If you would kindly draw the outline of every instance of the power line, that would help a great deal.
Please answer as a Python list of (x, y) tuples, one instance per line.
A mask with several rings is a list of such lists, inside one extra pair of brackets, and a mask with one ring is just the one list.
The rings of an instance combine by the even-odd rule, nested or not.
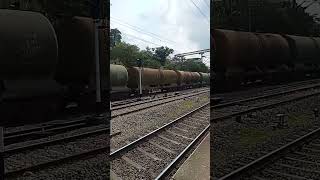
[(209, 9), (210, 9), (210, 5), (208, 4), (206, 0), (203, 0)]
[[(120, 20), (116, 20), (116, 18), (112, 17), (110, 18), (112, 18), (111, 21), (112, 21), (119, 24), (127, 27), (131, 29), (141, 33), (147, 35), (151, 37), (154, 37), (150, 35), (146, 34), (148, 33), (143, 33), (147, 31), (141, 30), (139, 29), (142, 29), (136, 26), (134, 26), (124, 22), (122, 22)], [(166, 42), (162, 40), (164, 39), (155, 38), (158, 39), (161, 41), (165, 42), (165, 43), (173, 45), (172, 43)], [(174, 42), (176, 45), (180, 45), (179, 44), (173, 41), (170, 42)], [(135, 27), (136, 29), (132, 28), (130, 27)], [(161, 46), (165, 46), (163, 45), (158, 45)], [(121, 22), (115, 22), (118, 21), (119, 21)], [(136, 30), (137, 28), (139, 30)], [(191, 48), (189, 47), (188, 47), (189, 49)], [(152, 32), (151, 34), (153, 34)], [(156, 34), (155, 36), (157, 36)], [(153, 42), (152, 44), (154, 44)]]
[(127, 25), (140, 30), (140, 31), (144, 31), (144, 32), (152, 35), (165, 40), (169, 42), (175, 43), (177, 43), (173, 41), (166, 38), (162, 37), (161, 36), (151, 32), (146, 31), (143, 29), (137, 26), (132, 25), (117, 18), (113, 17), (110, 16), (110, 18), (123, 23), (123, 24), (127, 24)]
[(209, 21), (207, 17), (202, 11), (194, 2), (193, 0), (190, 0), (192, 3), (204, 17), (206, 21), (210, 24)]
[(148, 34), (143, 31), (138, 29), (138, 30), (131, 27), (125, 24), (120, 22), (116, 22), (115, 20), (110, 20), (113, 21), (118, 24), (129, 28), (133, 30), (142, 34), (147, 35), (150, 37), (158, 39), (159, 41), (173, 45), (173, 44), (167, 41), (167, 42), (162, 39), (161, 39), (157, 37), (152, 36)]
[(133, 37), (133, 38), (137, 39), (146, 43), (148, 43), (158, 46), (163, 46), (156, 43), (154, 43), (144, 39), (136, 37), (137, 36), (132, 35), (122, 32), (122, 34)]

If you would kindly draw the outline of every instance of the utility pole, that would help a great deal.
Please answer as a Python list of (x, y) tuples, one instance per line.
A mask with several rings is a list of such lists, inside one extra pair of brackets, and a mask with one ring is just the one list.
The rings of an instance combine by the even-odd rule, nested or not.
[(142, 95), (142, 71), (143, 63), (142, 59), (137, 59), (137, 63), (139, 68), (139, 95), (141, 101)]

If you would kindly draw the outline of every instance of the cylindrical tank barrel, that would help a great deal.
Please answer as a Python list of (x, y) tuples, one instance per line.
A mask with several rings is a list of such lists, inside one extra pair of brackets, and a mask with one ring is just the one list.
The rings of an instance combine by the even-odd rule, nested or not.
[(178, 85), (180, 85), (189, 84), (191, 79), (191, 74), (189, 72), (183, 71), (176, 71), (178, 76)]
[(292, 55), (295, 62), (304, 63), (318, 63), (318, 54), (319, 50), (316, 43), (312, 38), (308, 37), (296, 36), (288, 35), (284, 35), (284, 37), (288, 40), (290, 48), (291, 48)]
[(203, 83), (209, 83), (210, 82), (210, 78), (208, 73), (204, 73), (200, 72), (200, 73), (202, 80)]
[(318, 49), (318, 53), (317, 56), (319, 60), (320, 58), (320, 37), (316, 37), (314, 38), (313, 38), (316, 43)]
[(128, 74), (127, 70), (124, 66), (118, 65), (110, 64), (110, 78), (111, 86), (114, 87), (125, 87), (128, 81)]
[[(145, 68), (143, 68), (142, 71), (142, 85), (145, 87), (151, 86), (155, 87), (160, 85), (161, 78), (160, 71), (159, 69)], [(139, 68), (137, 67), (129, 67), (131, 68), (127, 68), (128, 74), (129, 75), (128, 86), (130, 88), (138, 88), (139, 80)]]
[(58, 51), (58, 45), (55, 32), (51, 24), (47, 18), (40, 13), (15, 10), (9, 10), (1, 9), (0, 12), (0, 79), (14, 80), (19, 79), (45, 79), (53, 77), (57, 63)]
[(192, 76), (192, 83), (196, 83), (194, 84), (199, 83), (201, 82), (201, 77), (199, 73), (197, 72), (190, 72), (190, 73)]
[(248, 32), (239, 32), (228, 30), (218, 29), (213, 30), (213, 36), (215, 40), (215, 46), (216, 50), (215, 53), (215, 58), (214, 63), (216, 67), (214, 68), (220, 68), (234, 66), (232, 67), (243, 66), (253, 66), (256, 64), (260, 54), (261, 48), (260, 42), (258, 38), (255, 34)]
[(162, 70), (160, 71), (161, 73), (161, 85), (164, 85), (177, 84), (178, 78), (178, 77), (177, 73), (173, 70)]
[(267, 34), (257, 33), (256, 35), (258, 36), (261, 42), (261, 48), (262, 46), (261, 53), (261, 57), (259, 62), (257, 63), (260, 65), (272, 65), (283, 64), (287, 63), (290, 59), (290, 50), (289, 45), (285, 38), (284, 39), (281, 35), (275, 34)]
[(59, 45), (59, 62), (57, 70), (56, 78), (60, 83), (64, 83), (68, 84), (70, 82), (81, 84), (85, 84), (89, 82), (90, 77), (94, 74), (95, 66), (95, 56), (94, 52), (95, 48), (94, 40), (95, 30), (94, 22), (92, 18), (80, 17), (74, 17), (70, 18), (61, 20), (57, 28), (57, 34)]

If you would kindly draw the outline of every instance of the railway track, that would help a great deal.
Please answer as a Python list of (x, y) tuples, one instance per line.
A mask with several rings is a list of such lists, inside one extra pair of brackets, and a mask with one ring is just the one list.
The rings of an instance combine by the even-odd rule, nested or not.
[(74, 130), (81, 128), (95, 126), (100, 125), (104, 125), (108, 126), (108, 125), (105, 121), (105, 117), (101, 116), (99, 116), (93, 117), (88, 115), (70, 120), (65, 120), (55, 121), (44, 123), (34, 125), (28, 128), (23, 128), (16, 130), (5, 131), (4, 134), (4, 144), (7, 145), (25, 141), (26, 140), (30, 140), (48, 137), (51, 136)]
[(111, 175), (113, 178), (124, 179), (161, 179), (165, 177), (175, 168), (177, 163), (184, 157), (187, 152), (199, 142), (209, 131), (210, 124), (209, 123), (209, 103), (208, 103), (188, 113), (183, 115), (167, 124), (151, 132), (128, 144), (110, 153), (111, 163)]
[(240, 100), (246, 98), (252, 97), (252, 95), (258, 96), (272, 94), (277, 93), (280, 91), (284, 91), (292, 89), (295, 89), (303, 87), (312, 85), (316, 86), (319, 84), (320, 86), (320, 79), (312, 79), (314, 80), (310, 80), (304, 81), (291, 83), (283, 85), (269, 86), (240, 91), (238, 91), (230, 93), (216, 94), (212, 94), (211, 100), (212, 99), (213, 99), (213, 103), (211, 103), (212, 105), (217, 104), (215, 101), (219, 103), (219, 102), (223, 101), (223, 103), (231, 102), (236, 100)]
[(176, 97), (176, 96), (159, 100), (159, 99), (141, 102), (142, 103), (127, 104), (129, 105), (120, 106), (116, 108), (112, 109), (111, 116), (111, 118), (114, 118), (132, 113), (146, 109), (161, 105), (184, 99), (193, 97), (199, 95), (204, 94), (209, 92), (209, 90), (206, 90), (202, 91), (193, 93), (189, 93), (185, 95), (183, 95)]
[[(94, 117), (91, 115), (86, 115), (76, 118), (72, 118), (72, 120), (57, 120), (39, 124), (35, 125), (31, 127), (17, 130), (13, 130), (4, 133), (4, 141), (5, 145), (9, 145), (15, 143), (27, 140), (31, 140), (35, 139), (44, 138), (58, 134), (85, 127), (95, 126), (101, 124), (107, 124), (103, 116), (98, 117)], [(178, 99), (168, 99), (170, 100), (160, 103), (155, 103), (151, 105), (141, 108), (136, 108), (132, 110), (126, 112), (111, 117), (113, 118), (122, 115), (132, 113), (144, 109), (151, 108), (151, 107), (171, 102)], [(179, 96), (178, 101), (180, 99), (192, 97), (198, 95), (197, 93), (189, 95), (180, 97)], [(207, 92), (207, 91), (198, 93), (200, 94)]]
[(270, 108), (284, 104), (292, 102), (314, 96), (320, 94), (320, 83), (315, 85), (311, 85), (300, 88), (297, 88), (279, 92), (269, 94), (250, 98), (239, 100), (211, 106), (211, 113), (215, 114), (211, 119), (211, 121), (215, 122), (235, 117), (239, 118), (236, 120), (241, 120), (241, 115), (249, 114), (249, 113)]
[(318, 179), (320, 176), (320, 158), (319, 154), (320, 150), (320, 129), (318, 124), (316, 129), (311, 132), (306, 134), (287, 144), (263, 156), (240, 168), (228, 174), (221, 178), (221, 180), (234, 179), (295, 179), (299, 180), (306, 179)]
[(46, 135), (41, 136), (41, 133), (38, 132), (39, 128), (34, 128), (27, 130), (15, 131), (17, 132), (4, 133), (4, 150), (5, 178), (14, 178), (22, 175), (26, 173), (35, 171), (34, 175), (39, 171), (45, 171), (50, 168), (49, 172), (62, 165), (77, 162), (81, 160), (86, 159), (92, 155), (103, 154), (109, 151), (109, 128), (105, 123), (101, 124), (97, 123), (86, 123), (80, 127), (78, 126), (82, 120), (74, 120), (76, 121), (57, 124), (46, 127), (47, 129), (40, 131)]
[(146, 102), (151, 102), (159, 100), (162, 100), (178, 96), (182, 95), (186, 95), (192, 93), (194, 93), (198, 91), (201, 91), (207, 88), (197, 88), (190, 91), (190, 89), (182, 91), (162, 93), (157, 95), (158, 94), (151, 95), (146, 97), (138, 98), (134, 98), (121, 101), (117, 101), (111, 102), (111, 110), (115, 110), (119, 109), (123, 106), (131, 106), (131, 104), (135, 105), (136, 104), (142, 104)]

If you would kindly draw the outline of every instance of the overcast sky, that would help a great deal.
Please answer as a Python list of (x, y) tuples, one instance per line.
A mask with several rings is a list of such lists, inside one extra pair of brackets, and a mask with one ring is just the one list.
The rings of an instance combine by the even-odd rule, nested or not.
[[(122, 33), (123, 41), (136, 45), (141, 49), (145, 49), (147, 46), (152, 47), (167, 46), (174, 49), (174, 54), (187, 52), (210, 48), (210, 10), (209, 6), (210, 0), (111, 0), (111, 23), (111, 28), (118, 28)], [(210, 64), (209, 53), (205, 54), (204, 62), (208, 65)]]

